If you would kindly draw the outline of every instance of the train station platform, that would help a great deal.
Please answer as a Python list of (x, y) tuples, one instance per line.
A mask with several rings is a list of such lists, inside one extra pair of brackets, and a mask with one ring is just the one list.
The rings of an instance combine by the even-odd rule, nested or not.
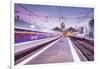
[(30, 54), (32, 55), (26, 59), (18, 64), (19, 65), (27, 65), (36, 64), (40, 64), (55, 63), (59, 63), (74, 62), (81, 62), (79, 55), (78, 53), (77, 55), (78, 50), (77, 52), (73, 45), (69, 37), (62, 37), (54, 41), (53, 42), (46, 45), (36, 51)]
[(47, 49), (42, 53), (36, 57), (27, 62), (26, 64), (30, 64), (28, 65), (33, 64), (40, 64), (53, 63), (60, 63), (73, 62), (76, 60), (77, 60), (77, 58), (75, 52), (73, 54), (73, 50), (72, 52), (73, 48), (72, 48), (69, 43), (69, 39), (67, 38), (60, 38), (57, 42), (53, 44)]

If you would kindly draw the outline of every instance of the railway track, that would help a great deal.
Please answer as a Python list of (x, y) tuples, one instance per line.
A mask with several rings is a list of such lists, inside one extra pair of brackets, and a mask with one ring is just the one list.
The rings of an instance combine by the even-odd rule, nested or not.
[(94, 59), (94, 46), (90, 45), (92, 44), (87, 43), (83, 40), (78, 39), (76, 38), (70, 37), (73, 42), (75, 45), (82, 53), (88, 61), (93, 61)]
[(94, 46), (94, 42), (86, 39), (85, 38), (81, 38), (71, 37), (77, 40), (83, 41), (84, 42), (92, 46)]

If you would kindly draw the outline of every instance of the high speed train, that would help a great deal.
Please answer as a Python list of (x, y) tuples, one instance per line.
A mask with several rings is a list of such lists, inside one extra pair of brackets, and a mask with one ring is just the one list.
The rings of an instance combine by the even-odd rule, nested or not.
[(49, 37), (50, 37), (54, 36), (50, 33), (42, 32), (29, 30), (17, 28), (15, 28), (14, 34), (15, 34), (14, 38), (15, 36), (15, 43), (19, 43), (29, 41), (41, 39)]

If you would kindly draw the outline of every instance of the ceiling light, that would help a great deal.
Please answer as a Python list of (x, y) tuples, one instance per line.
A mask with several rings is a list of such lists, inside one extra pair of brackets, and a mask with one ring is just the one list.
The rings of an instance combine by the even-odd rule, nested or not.
[(32, 28), (35, 28), (35, 26), (33, 25), (29, 26)]

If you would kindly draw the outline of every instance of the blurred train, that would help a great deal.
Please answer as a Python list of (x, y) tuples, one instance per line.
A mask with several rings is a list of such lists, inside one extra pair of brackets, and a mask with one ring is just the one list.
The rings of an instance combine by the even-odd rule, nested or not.
[(35, 31), (23, 29), (17, 28), (15, 28), (15, 34), (14, 32), (15, 36), (14, 35), (15, 39), (15, 43), (19, 43), (29, 41), (41, 39), (50, 37), (55, 36), (53, 34), (44, 32)]
[(85, 38), (85, 34), (84, 33), (74, 32), (67, 32), (67, 34), (65, 35), (78, 38)]
[(85, 36), (85, 34), (81, 34), (80, 33), (72, 35), (77, 38), (84, 38)]

